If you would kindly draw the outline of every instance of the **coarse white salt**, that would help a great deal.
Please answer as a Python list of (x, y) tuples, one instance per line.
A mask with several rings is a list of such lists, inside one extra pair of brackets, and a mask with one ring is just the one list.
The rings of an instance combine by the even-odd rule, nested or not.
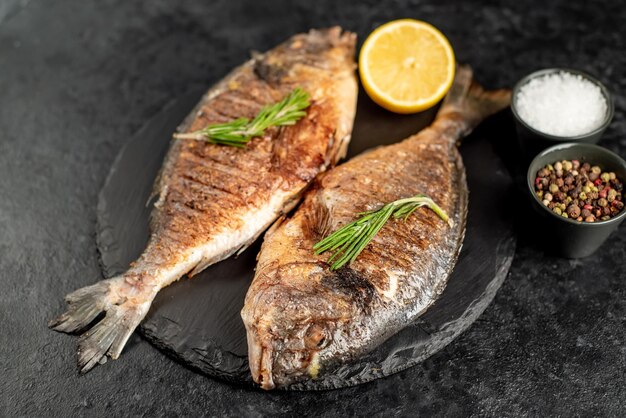
[(594, 83), (580, 75), (562, 71), (561, 72), (540, 76), (532, 79), (521, 87), (516, 95), (515, 106), (518, 114), (522, 120), (535, 129), (548, 134), (566, 137), (586, 134), (600, 127), (605, 120), (608, 108), (607, 101), (599, 87)]

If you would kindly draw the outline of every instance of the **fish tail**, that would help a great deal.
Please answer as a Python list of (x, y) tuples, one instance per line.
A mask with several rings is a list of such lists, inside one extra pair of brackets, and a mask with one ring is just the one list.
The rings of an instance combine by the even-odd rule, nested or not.
[(139, 324), (146, 314), (156, 293), (150, 288), (141, 289), (128, 283), (124, 276), (117, 276), (77, 290), (67, 295), (65, 299), (68, 304), (68, 310), (49, 323), (49, 327), (60, 332), (81, 334), (78, 341), (78, 366), (81, 373), (86, 373), (99, 363), (104, 363), (107, 355), (113, 359), (118, 358), (124, 346), (132, 333)]
[(446, 119), (452, 119), (460, 123), (462, 137), (468, 134), (486, 118), (509, 106), (511, 98), (511, 94), (510, 89), (486, 90), (473, 80), (473, 72), (470, 66), (466, 65), (459, 65), (457, 69), (456, 75), (452, 85), (437, 115), (437, 120)]

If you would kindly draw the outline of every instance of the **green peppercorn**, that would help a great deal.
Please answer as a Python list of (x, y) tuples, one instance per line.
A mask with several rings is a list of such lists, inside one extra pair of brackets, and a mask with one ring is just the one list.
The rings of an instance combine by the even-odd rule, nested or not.
[(586, 200), (587, 198), (587, 196), (585, 192), (584, 191), (579, 194), (579, 199), (582, 200)]
[(601, 168), (598, 166), (594, 166), (592, 167), (591, 168), (591, 172), (594, 173), (595, 173), (599, 175), (601, 172)]
[(559, 207), (555, 207), (553, 210), (553, 212), (557, 214), (557, 215), (561, 215), (562, 212), (560, 208)]
[(606, 172), (605, 172), (601, 174), (600, 178), (601, 178), (603, 182), (608, 183), (610, 180), (610, 174)]
[(559, 191), (559, 187), (556, 184), (552, 183), (549, 187), (549, 191), (554, 194), (555, 193), (558, 191)]

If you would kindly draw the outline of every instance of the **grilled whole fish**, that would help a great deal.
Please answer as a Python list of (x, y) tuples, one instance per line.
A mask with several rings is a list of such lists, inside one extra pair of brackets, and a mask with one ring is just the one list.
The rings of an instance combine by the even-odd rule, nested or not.
[[(473, 82), (470, 67), (461, 67), (452, 87), (433, 124), (419, 133), (399, 143), (369, 151), (321, 175), (306, 195), (303, 203), (293, 216), (267, 233), (259, 255), (255, 277), (246, 297), (242, 317), (246, 327), (250, 367), (253, 379), (265, 389), (285, 386), (308, 379), (314, 379), (321, 373), (332, 373), (333, 369), (369, 351), (413, 321), (426, 310), (443, 290), (455, 263), (464, 238), (468, 196), (464, 167), (456, 143), (486, 117), (508, 106), (510, 98), (509, 91), (486, 92)], [(329, 254), (314, 255), (313, 245), (329, 233), (354, 220), (363, 212), (377, 209), (391, 201), (412, 196), (424, 192), (447, 212), (453, 222), (451, 227), (430, 210), (420, 209), (406, 220), (391, 218), (354, 262), (335, 271), (328, 267)]]
[[(316, 176), (345, 155), (355, 114), (357, 87), (354, 71), (355, 36), (336, 27), (297, 35), (265, 54), (257, 54), (208, 91), (178, 130), (192, 132), (214, 123), (223, 123), (242, 117), (253, 118), (265, 105), (277, 102), (298, 86), (311, 95), (311, 104), (305, 116), (292, 126), (267, 130), (264, 137), (255, 138), (243, 148), (216, 145), (191, 139), (178, 139), (173, 141), (155, 185), (155, 194), (159, 196), (152, 213), (150, 240), (143, 254), (121, 275), (75, 291), (66, 296), (69, 310), (49, 324), (56, 330), (66, 332), (84, 332), (79, 339), (78, 362), (82, 373), (90, 370), (106, 355), (117, 359), (130, 335), (146, 314), (157, 292), (187, 273), (191, 276), (247, 247), (282, 214), (290, 210), (300, 199), (302, 192)], [(104, 317), (88, 330), (84, 331), (103, 313)]]

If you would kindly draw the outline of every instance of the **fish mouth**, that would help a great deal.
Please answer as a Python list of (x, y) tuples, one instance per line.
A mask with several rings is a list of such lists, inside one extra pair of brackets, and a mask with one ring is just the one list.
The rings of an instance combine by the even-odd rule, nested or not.
[(263, 390), (271, 390), (275, 388), (275, 385), (272, 374), (273, 370), (273, 348), (271, 343), (266, 345), (261, 343), (252, 332), (248, 332), (247, 335), (249, 351), (249, 366), (254, 382), (260, 385)]

